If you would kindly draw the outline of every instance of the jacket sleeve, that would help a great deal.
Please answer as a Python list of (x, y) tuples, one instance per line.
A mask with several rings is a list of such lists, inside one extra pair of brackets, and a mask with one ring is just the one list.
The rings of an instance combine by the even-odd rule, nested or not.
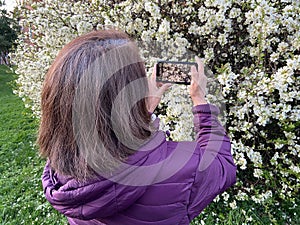
[(219, 109), (215, 105), (206, 104), (193, 107), (194, 121), (194, 127), (196, 134), (196, 140), (199, 144), (200, 149), (199, 160), (199, 164), (195, 174), (195, 179), (192, 188), (188, 208), (188, 213), (191, 220), (199, 214), (216, 196), (224, 191), (236, 182), (236, 167), (233, 161), (233, 158), (231, 154), (231, 147), (230, 140), (225, 130), (218, 120)]

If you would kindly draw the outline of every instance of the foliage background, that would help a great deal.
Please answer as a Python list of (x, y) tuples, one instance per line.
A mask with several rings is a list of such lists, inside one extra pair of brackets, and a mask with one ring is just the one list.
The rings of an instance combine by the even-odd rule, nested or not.
[[(81, 1), (59, 0), (32, 4), (33, 10), (20, 7), (21, 25), (30, 29), (19, 36), (18, 50), (14, 56), (15, 62), (18, 66), (16, 71), (19, 75), (16, 93), (23, 99), (26, 107), (31, 108), (37, 118), (40, 114), (39, 107), (39, 96), (44, 76), (51, 63), (63, 45), (79, 35), (95, 29), (105, 29), (111, 27), (118, 27), (143, 44), (141, 52), (147, 60), (147, 65), (149, 69), (158, 58), (167, 59), (179, 59), (191, 52), (202, 57), (215, 74), (215, 78), (221, 86), (221, 100), (212, 94), (208, 96), (210, 102), (225, 103), (223, 120), (232, 139), (233, 154), (239, 170), (237, 184), (230, 190), (219, 196), (194, 223), (206, 223), (211, 219), (217, 224), (223, 224), (227, 219), (224, 215), (224, 211), (239, 210), (245, 219), (244, 223), (251, 223), (254, 219), (273, 224), (296, 223), (299, 216), (300, 156), (300, 89), (300, 53), (300, 2), (289, 0), (274, 1), (270, 0), (226, 0), (158, 1), (154, 0), (140, 1)], [(174, 140), (191, 140), (192, 116), (190, 112), (191, 104), (187, 99), (187, 88), (176, 85), (164, 98), (160, 109), (163, 113), (160, 117), (164, 125), (163, 129), (170, 129)], [(155, 43), (159, 45), (160, 55), (152, 55), (148, 43)], [(262, 214), (255, 218), (251, 212), (255, 208)]]
[[(2, 9), (0, 9), (0, 56), (6, 64), (10, 64), (9, 63), (6, 57), (10, 50), (14, 47), (15, 43), (14, 43), (18, 36), (19, 27), (15, 19), (11, 18), (12, 16), (8, 14), (6, 10)], [(5, 4), (0, 0), (0, 7), (1, 7)]]

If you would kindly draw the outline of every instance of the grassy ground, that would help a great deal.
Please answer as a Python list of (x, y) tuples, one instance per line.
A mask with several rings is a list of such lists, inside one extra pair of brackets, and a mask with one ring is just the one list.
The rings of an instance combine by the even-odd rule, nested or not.
[(1, 161), (0, 168), (0, 225), (7, 225), (34, 224), (67, 224), (65, 219), (60, 215), (54, 211), (44, 198), (40, 179), (43, 167), (45, 162), (38, 157), (34, 144), (36, 137), (37, 124), (32, 118), (29, 111), (25, 109), (22, 102), (17, 96), (13, 95), (10, 83), (15, 79), (9, 68), (2, 65), (0, 68), (0, 119), (1, 123), (0, 128), (0, 157)]
[[(15, 75), (6, 67), (0, 65), (0, 156), (0, 219), (0, 225), (17, 225), (26, 224), (39, 225), (43, 224), (52, 225), (61, 225), (67, 224), (66, 219), (55, 211), (45, 199), (42, 191), (41, 180), (41, 175), (45, 161), (40, 158), (34, 145), (36, 138), (37, 123), (32, 117), (29, 111), (25, 109), (22, 102), (17, 96), (13, 95), (11, 85)], [(224, 215), (220, 219), (225, 222), (220, 224), (229, 225), (253, 224), (258, 225), (273, 224), (261, 208), (253, 208), (249, 205), (244, 208), (249, 216), (253, 217), (253, 221), (249, 222), (245, 221), (245, 217), (240, 209), (233, 210), (229, 212), (224, 212), (218, 215)], [(275, 224), (300, 224), (300, 220), (298, 217), (300, 208), (299, 206), (292, 223), (287, 223), (282, 221)], [(214, 225), (216, 221), (212, 217), (208, 216), (207, 225)], [(196, 220), (193, 221), (192, 225), (202, 224)], [(208, 210), (214, 212), (214, 208), (208, 208)], [(286, 213), (293, 214), (295, 210)]]

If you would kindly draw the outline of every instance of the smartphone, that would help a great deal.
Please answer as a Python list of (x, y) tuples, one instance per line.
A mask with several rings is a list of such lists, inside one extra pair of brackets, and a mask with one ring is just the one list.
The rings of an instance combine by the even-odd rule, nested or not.
[(197, 63), (191, 62), (170, 61), (158, 61), (156, 67), (156, 72), (157, 72), (156, 76), (156, 80), (159, 82), (168, 83), (172, 83), (188, 85), (191, 83), (191, 66), (195, 65), (197, 69)]

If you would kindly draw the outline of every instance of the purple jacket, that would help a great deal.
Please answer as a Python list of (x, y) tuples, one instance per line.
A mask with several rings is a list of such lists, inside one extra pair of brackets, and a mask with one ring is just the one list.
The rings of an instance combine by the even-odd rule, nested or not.
[(193, 107), (194, 121), (194, 126), (197, 137), (195, 142), (181, 142), (167, 141), (164, 132), (158, 131), (152, 139), (133, 155), (129, 157), (127, 164), (143, 170), (135, 169), (125, 169), (118, 178), (108, 179), (101, 177), (92, 181), (80, 183), (69, 177), (64, 177), (52, 171), (48, 162), (45, 168), (42, 179), (43, 187), (46, 198), (53, 206), (57, 210), (65, 215), (71, 225), (94, 225), (98, 224), (119, 225), (187, 225), (194, 218), (218, 195), (236, 182), (236, 167), (232, 159), (230, 141), (224, 129), (217, 119), (219, 112), (217, 107), (208, 104)]

